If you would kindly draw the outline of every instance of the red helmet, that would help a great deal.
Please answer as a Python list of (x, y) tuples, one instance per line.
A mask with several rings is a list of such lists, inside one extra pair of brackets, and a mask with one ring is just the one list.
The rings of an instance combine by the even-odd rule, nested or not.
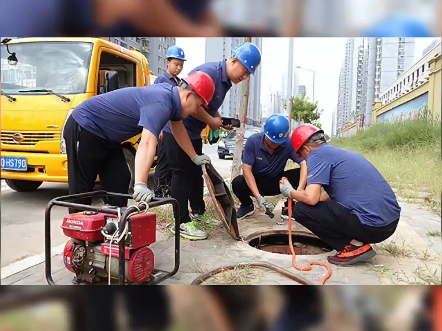
[(310, 137), (316, 133), (320, 132), (324, 133), (324, 131), (311, 124), (301, 124), (294, 130), (291, 136), (291, 141), (294, 148), (296, 152), (299, 150), (301, 146), (305, 144)]
[(215, 90), (215, 85), (212, 79), (209, 75), (204, 72), (200, 71), (195, 71), (197, 72), (190, 73), (187, 77), (182, 80), (187, 83), (198, 96), (202, 98), (205, 104), (206, 109), (214, 94)]

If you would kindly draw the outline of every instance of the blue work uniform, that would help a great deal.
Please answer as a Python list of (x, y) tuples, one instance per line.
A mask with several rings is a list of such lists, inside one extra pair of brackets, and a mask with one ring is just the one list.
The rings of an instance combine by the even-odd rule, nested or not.
[[(289, 141), (279, 145), (271, 154), (266, 148), (264, 144), (265, 138), (265, 133), (255, 133), (247, 139), (244, 149), (242, 159), (243, 165), (248, 165), (252, 167), (251, 171), (255, 179), (255, 183), (261, 196), (275, 196), (280, 194), (279, 183), (282, 177), (286, 177), (290, 182), (297, 185), (300, 180), (300, 168), (293, 169), (285, 171), (286, 164), (289, 159), (300, 165), (304, 160), (298, 157), (292, 145)], [(239, 218), (250, 214), (254, 209), (251, 197), (252, 193), (243, 175), (239, 175), (232, 180), (232, 188), (233, 192), (240, 202), (241, 206), (237, 213)]]
[[(75, 194), (89, 192), (93, 190), (97, 176), (99, 176), (104, 191), (127, 194), (131, 183), (131, 174), (128, 168), (126, 156), (123, 150), (122, 143), (138, 135), (145, 128), (157, 137), (165, 123), (170, 120), (175, 121), (181, 121), (181, 103), (178, 88), (167, 84), (157, 84), (152, 86), (142, 87), (132, 87), (120, 89), (93, 97), (85, 101), (76, 107), (66, 122), (63, 132), (63, 136), (65, 140), (68, 165), (69, 194)], [(122, 196), (118, 197), (113, 196), (108, 200), (111, 205), (122, 207), (127, 206), (127, 197)], [(77, 203), (91, 204), (91, 199), (84, 199)], [(69, 212), (76, 212), (71, 208)], [(128, 151), (130, 155), (131, 147)]]
[(307, 185), (314, 184), (320, 184), (328, 194), (332, 200), (352, 211), (360, 220), (362, 224), (372, 227), (384, 227), (389, 225), (400, 218), (400, 214), (401, 210), (394, 192), (390, 186), (380, 173), (370, 162), (360, 155), (354, 152), (346, 150), (324, 143), (310, 153), (306, 159), (308, 172)]
[(172, 86), (178, 86), (180, 82), (181, 81), (179, 77), (174, 78), (174, 77), (169, 74), (168, 72), (164, 72), (163, 74), (159, 76), (155, 79), (154, 84), (167, 83), (171, 85)]
[(178, 88), (165, 83), (142, 87), (132, 87), (120, 89), (93, 97), (85, 101), (73, 110), (72, 116), (80, 126), (101, 138), (115, 142), (121, 143), (141, 133), (143, 128), (145, 128), (158, 137), (161, 130), (169, 120), (176, 121), (181, 121), (181, 103)]
[(291, 143), (287, 142), (282, 144), (271, 154), (269, 153), (264, 144), (265, 137), (264, 133), (256, 133), (249, 137), (246, 142), (242, 159), (243, 164), (252, 166), (252, 172), (255, 177), (267, 177), (274, 178), (280, 176), (283, 172), (287, 162), (289, 159), (299, 164), (305, 160), (296, 156), (296, 153)]
[[(226, 69), (226, 60), (206, 63), (195, 68), (190, 73), (198, 71), (204, 72), (210, 76), (214, 82), (215, 86), (215, 90), (214, 95), (208, 106), (207, 111), (213, 118), (224, 101), (226, 95), (232, 86), (232, 82), (228, 79)], [(182, 120), (185, 126), (191, 140), (197, 139), (201, 139), (201, 132), (207, 125), (207, 124), (191, 116), (190, 116)], [(167, 124), (164, 129), (165, 132), (171, 133), (170, 125)]]

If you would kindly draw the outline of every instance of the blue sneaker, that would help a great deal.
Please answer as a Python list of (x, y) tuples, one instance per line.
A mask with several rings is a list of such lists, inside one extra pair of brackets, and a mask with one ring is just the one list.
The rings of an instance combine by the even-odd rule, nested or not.
[(244, 218), (253, 214), (254, 214), (254, 206), (252, 203), (251, 205), (245, 206), (241, 205), (237, 212), (237, 218), (240, 219), (244, 219)]

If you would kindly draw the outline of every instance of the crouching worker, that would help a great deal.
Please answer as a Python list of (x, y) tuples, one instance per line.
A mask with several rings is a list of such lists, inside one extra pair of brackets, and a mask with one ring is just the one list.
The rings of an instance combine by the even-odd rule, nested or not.
[[(375, 256), (375, 252), (370, 244), (382, 242), (391, 236), (397, 228), (401, 210), (393, 190), (376, 168), (367, 160), (357, 153), (341, 149), (326, 143), (323, 131), (310, 124), (304, 124), (297, 127), (294, 131), (291, 138), (293, 146), (299, 156), (306, 160), (308, 172), (307, 187), (302, 191), (295, 191), (289, 180), (281, 180), (280, 189), (282, 194), (293, 199), (293, 219), (305, 227), (338, 252), (336, 255), (327, 257), (329, 262), (336, 265), (349, 265), (365, 261)], [(326, 192), (321, 193), (322, 187)]]
[[(301, 158), (297, 157), (293, 147), (288, 141), (290, 132), (288, 119), (284, 116), (279, 114), (273, 114), (264, 122), (264, 132), (254, 134), (247, 139), (244, 149), (242, 161), (243, 174), (234, 178), (232, 182), (232, 190), (235, 195), (240, 201), (241, 205), (237, 212), (237, 217), (241, 219), (254, 213), (254, 206), (251, 197), (252, 196), (256, 199), (260, 209), (273, 211), (274, 207), (273, 204), (267, 201), (263, 196), (276, 196), (280, 194), (279, 183), (281, 177), (287, 177), (292, 183), (299, 183), (298, 189), (304, 189), (307, 179), (307, 175), (306, 162)], [(283, 171), (289, 158), (299, 164), (300, 168)]]
[[(93, 190), (98, 174), (104, 190), (117, 193), (128, 194), (131, 177), (122, 148), (122, 143), (141, 133), (141, 138), (135, 158), (135, 181), (133, 198), (138, 202), (142, 201), (149, 202), (154, 195), (147, 186), (149, 172), (155, 156), (158, 136), (166, 123), (170, 120), (172, 132), (180, 146), (195, 164), (200, 165), (211, 161), (207, 155), (197, 155), (181, 119), (194, 114), (201, 107), (207, 107), (214, 93), (214, 83), (210, 76), (201, 72), (196, 72), (185, 78), (178, 88), (166, 83), (142, 87), (132, 87), (120, 89), (90, 98), (75, 108), (65, 125), (63, 136), (66, 142), (68, 165), (68, 180), (70, 194), (89, 192)], [(110, 199), (109, 203), (114, 206), (123, 207), (127, 206), (127, 200), (124, 196)], [(77, 201), (83, 204), (91, 204), (91, 199)]]

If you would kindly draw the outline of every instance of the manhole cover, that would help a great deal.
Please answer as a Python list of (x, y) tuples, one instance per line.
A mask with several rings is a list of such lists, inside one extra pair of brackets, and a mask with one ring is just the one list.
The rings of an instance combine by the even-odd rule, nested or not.
[[(247, 240), (250, 246), (263, 251), (279, 254), (286, 254), (290, 255), (291, 253), (289, 245), (288, 231), (270, 231), (252, 235)], [(292, 242), (296, 255), (314, 255), (321, 254), (332, 251), (333, 249), (317, 237), (308, 233), (296, 232), (292, 232)]]

